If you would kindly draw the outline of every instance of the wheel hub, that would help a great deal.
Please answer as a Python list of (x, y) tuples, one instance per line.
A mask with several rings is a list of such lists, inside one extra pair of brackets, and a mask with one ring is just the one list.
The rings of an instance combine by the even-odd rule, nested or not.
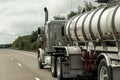
[(109, 80), (108, 76), (108, 72), (106, 67), (104, 66), (102, 66), (100, 70), (100, 80)]
[(60, 62), (58, 62), (57, 67), (57, 75), (60, 75), (61, 70), (60, 72), (61, 69), (60, 68), (60, 65), (61, 67)]
[(54, 67), (52, 66), (54, 66), (53, 62), (51, 66), (52, 72), (54, 72)]

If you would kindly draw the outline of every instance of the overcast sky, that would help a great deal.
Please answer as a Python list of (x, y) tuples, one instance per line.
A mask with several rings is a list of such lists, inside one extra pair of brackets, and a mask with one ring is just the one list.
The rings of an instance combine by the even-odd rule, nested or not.
[[(65, 15), (71, 11), (72, 10), (78, 9), (76, 8), (79, 6), (83, 6), (83, 2), (84, 0), (0, 0), (0, 44), (12, 43), (15, 39), (19, 36), (30, 34), (33, 30), (37, 30), (38, 25), (39, 26), (42, 26), (44, 23), (44, 12), (43, 10), (45, 6), (48, 8), (49, 12), (49, 20), (52, 19), (53, 16), (61, 14), (61, 15)], [(87, 1), (95, 1), (93, 0), (85, 0)], [(72, 1), (72, 6), (71, 4)]]

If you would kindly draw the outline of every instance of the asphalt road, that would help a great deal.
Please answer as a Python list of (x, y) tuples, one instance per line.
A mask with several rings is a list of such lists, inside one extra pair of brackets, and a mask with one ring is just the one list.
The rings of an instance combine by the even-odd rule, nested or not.
[(45, 69), (40, 70), (38, 67), (37, 62), (37, 53), (30, 52), (24, 51), (15, 50), (9, 49), (0, 49), (0, 80), (57, 80), (57, 79), (52, 77), (51, 74), (50, 69), (49, 67), (45, 67), (47, 68)]

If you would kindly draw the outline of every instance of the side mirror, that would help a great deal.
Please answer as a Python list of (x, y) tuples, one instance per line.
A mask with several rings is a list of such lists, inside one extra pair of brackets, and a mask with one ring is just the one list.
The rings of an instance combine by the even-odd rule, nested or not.
[(41, 28), (39, 26), (38, 30), (38, 34), (41, 34)]

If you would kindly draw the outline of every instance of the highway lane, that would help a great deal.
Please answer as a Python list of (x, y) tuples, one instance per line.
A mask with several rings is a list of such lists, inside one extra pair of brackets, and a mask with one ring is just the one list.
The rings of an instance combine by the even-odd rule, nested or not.
[(50, 68), (48, 67), (45, 68), (47, 69), (42, 69), (42, 70), (38, 68), (37, 61), (37, 53), (30, 52), (17, 50), (7, 49), (0, 49), (0, 80), (57, 80), (57, 79), (52, 77), (51, 75)]

